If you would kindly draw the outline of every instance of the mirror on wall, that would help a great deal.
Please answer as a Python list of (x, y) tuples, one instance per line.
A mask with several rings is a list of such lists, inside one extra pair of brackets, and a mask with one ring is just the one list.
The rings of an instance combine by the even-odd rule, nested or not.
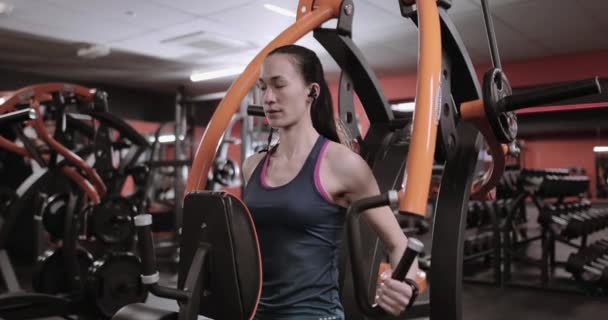
[(608, 198), (608, 146), (595, 146), (594, 148), (596, 176), (596, 194), (597, 198)]

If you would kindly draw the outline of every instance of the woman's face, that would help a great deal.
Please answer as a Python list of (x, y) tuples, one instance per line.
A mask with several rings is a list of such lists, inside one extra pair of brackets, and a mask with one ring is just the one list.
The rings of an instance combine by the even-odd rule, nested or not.
[(309, 117), (309, 107), (312, 99), (308, 96), (312, 85), (307, 85), (292, 59), (288, 54), (274, 54), (266, 58), (262, 66), (260, 77), (258, 84), (263, 93), (263, 108), (270, 125), (275, 128), (283, 128), (288, 127), (296, 123), (305, 117)]

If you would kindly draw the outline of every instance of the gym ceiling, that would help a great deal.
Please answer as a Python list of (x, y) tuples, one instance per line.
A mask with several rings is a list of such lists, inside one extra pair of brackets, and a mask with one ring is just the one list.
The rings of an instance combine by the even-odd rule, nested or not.
[[(298, 0), (49, 0), (0, 0), (9, 9), (0, 16), (0, 67), (11, 70), (57, 76), (77, 81), (104, 83), (173, 93), (177, 85), (186, 84), (189, 90), (199, 93), (211, 93), (225, 90), (235, 76), (192, 84), (189, 79), (193, 72), (245, 66), (257, 52), (275, 36), (293, 22), (295, 18), (269, 10), (267, 5), (274, 5), (294, 12)], [(608, 49), (608, 37), (602, 35), (608, 28), (608, 20), (604, 16), (608, 9), (608, 0), (490, 0), (502, 60), (507, 62), (532, 58)], [(416, 72), (417, 32), (410, 20), (401, 17), (396, 0), (355, 0), (354, 40), (379, 76)], [(453, 0), (453, 6), (449, 11), (475, 64), (490, 63), (479, 0)], [(330, 78), (336, 78), (338, 67), (309, 34), (299, 42), (319, 52)], [(110, 54), (92, 59), (77, 54), (104, 54), (109, 48)]]

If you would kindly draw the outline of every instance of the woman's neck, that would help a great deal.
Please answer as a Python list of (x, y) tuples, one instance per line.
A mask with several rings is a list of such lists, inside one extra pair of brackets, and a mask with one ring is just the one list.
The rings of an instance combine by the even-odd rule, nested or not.
[(290, 159), (309, 154), (310, 151), (317, 140), (319, 135), (312, 125), (313, 124), (304, 122), (287, 128), (283, 128), (279, 130), (280, 143), (275, 153), (275, 156), (283, 157)]

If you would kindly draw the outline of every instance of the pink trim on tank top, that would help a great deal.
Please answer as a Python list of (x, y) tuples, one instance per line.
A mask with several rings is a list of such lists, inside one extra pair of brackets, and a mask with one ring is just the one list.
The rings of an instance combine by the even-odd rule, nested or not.
[(323, 187), (321, 183), (320, 176), (320, 167), (321, 161), (328, 145), (329, 145), (329, 141), (326, 140), (321, 148), (321, 149), (318, 155), (314, 170), (314, 180), (315, 186), (320, 195), (327, 201), (330, 203), (335, 203), (331, 197), (328, 193)]
[(264, 161), (261, 174), (260, 175), (260, 181), (263, 187), (267, 188), (271, 188), (268, 184), (266, 178), (268, 165), (271, 154), (271, 151), (269, 150), (266, 155), (264, 159)]

